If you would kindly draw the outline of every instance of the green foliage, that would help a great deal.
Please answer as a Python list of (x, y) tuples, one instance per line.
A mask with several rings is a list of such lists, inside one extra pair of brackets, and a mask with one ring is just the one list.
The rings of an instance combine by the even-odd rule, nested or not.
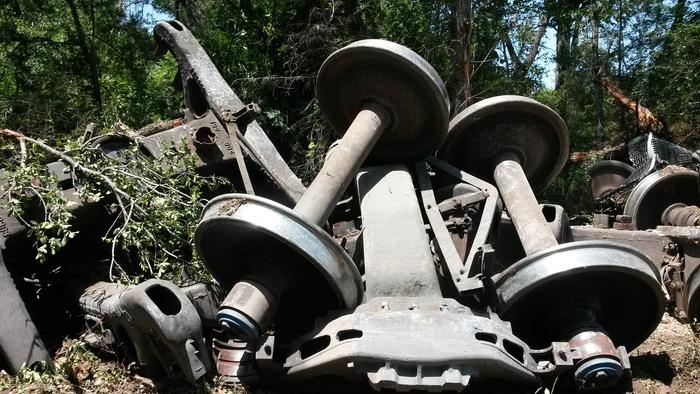
[[(135, 4), (150, 4), (184, 22), (192, 30), (225, 79), (244, 101), (258, 103), (264, 111), (259, 121), (294, 171), (307, 182), (316, 174), (330, 143), (336, 138), (314, 99), (315, 74), (327, 55), (357, 38), (386, 38), (406, 45), (427, 59), (442, 77), (453, 99), (453, 112), (460, 109), (460, 54), (456, 52), (456, 4), (471, 3), (469, 49), (472, 71), (470, 85), (472, 102), (499, 94), (531, 95), (558, 111), (570, 128), (571, 151), (586, 151), (627, 142), (636, 133), (632, 114), (604, 92), (602, 134), (597, 131), (594, 50), (591, 34), (592, 4), (598, 4), (600, 70), (631, 97), (665, 120), (673, 136), (693, 150), (700, 144), (698, 53), (700, 10), (695, 2), (653, 0), (601, 0), (594, 2), (560, 0), (440, 1), (395, 0), (213, 1), (144, 0)], [(79, 130), (90, 120), (104, 127), (118, 121), (134, 127), (179, 116), (182, 96), (170, 87), (177, 67), (171, 55), (157, 60), (152, 52), (152, 37), (141, 14), (128, 12), (113, 0), (74, 1), (79, 23), (71, 14), (68, 0), (12, 0), (0, 4), (0, 124), (43, 139), (55, 146), (76, 147)], [(131, 159), (125, 176), (93, 151), (69, 150), (71, 157), (110, 176), (147, 214), (115, 211), (126, 229), (122, 232), (113, 231), (104, 239), (115, 242), (116, 257), (133, 247), (142, 249), (144, 274), (178, 276), (175, 268), (191, 257), (188, 245), (191, 228), (179, 229), (195, 220), (203, 188), (211, 183), (195, 177), (194, 184), (185, 184), (191, 169), (184, 164), (183, 177), (153, 161), (146, 169)], [(45, 186), (56, 182), (40, 163), (47, 155), (28, 145), (30, 160), (24, 168), (13, 162), (17, 146), (3, 139), (0, 143), (0, 158), (15, 182), (10, 207), (21, 214), (29, 202), (47, 207), (32, 225), (40, 259), (49, 258), (74, 236), (69, 203)], [(587, 202), (572, 197), (586, 194), (586, 165), (571, 164), (542, 197), (583, 212)], [(112, 189), (99, 181), (79, 173), (82, 197), (116, 204)], [(519, 66), (534, 46), (542, 16), (558, 42), (545, 38), (533, 64), (523, 68)], [(545, 71), (546, 62), (556, 62), (557, 84), (553, 87)], [(101, 102), (96, 102), (90, 65), (94, 65)], [(154, 170), (159, 174), (153, 179), (165, 188), (147, 192)], [(512, 41), (515, 56), (506, 49), (505, 36)], [(156, 224), (169, 223), (175, 237)], [(158, 193), (179, 196), (164, 201)], [(189, 197), (164, 191), (181, 190)], [(83, 31), (85, 44), (80, 43), (79, 27)], [(176, 209), (186, 203), (192, 210)]]
[[(0, 122), (6, 127), (22, 131), (27, 135), (62, 139), (64, 135), (91, 121), (108, 124), (118, 121), (133, 125), (177, 117), (181, 97), (173, 92), (170, 86), (175, 70), (175, 63), (172, 58), (157, 62), (152, 49), (151, 36), (138, 20), (126, 16), (116, 1), (98, 0), (90, 2), (75, 1), (81, 26), (85, 33), (87, 49), (91, 55), (86, 59), (77, 34), (77, 27), (71, 16), (66, 0), (50, 0), (44, 1), (14, 0), (0, 3), (0, 111)], [(98, 72), (102, 103), (96, 103), (91, 94), (93, 88), (88, 67), (93, 62)]]
[[(7, 199), (6, 206), (12, 214), (24, 220), (36, 242), (37, 260), (44, 261), (57, 254), (78, 233), (74, 226), (73, 208), (80, 204), (102, 204), (108, 207), (114, 222), (103, 236), (104, 242), (111, 246), (111, 264), (120, 280), (128, 282), (146, 277), (164, 278), (179, 283), (182, 278), (207, 281), (206, 271), (192, 252), (193, 232), (205, 201), (203, 195), (212, 189), (225, 186), (226, 182), (218, 178), (198, 176), (195, 172), (195, 157), (186, 146), (174, 146), (163, 150), (162, 157), (155, 159), (145, 157), (137, 138), (130, 148), (115, 154), (106, 154), (93, 144), (69, 140), (63, 155), (77, 163), (71, 174), (77, 186), (79, 201), (70, 201), (56, 186), (56, 177), (42, 164), (52, 158), (37, 144), (30, 149), (27, 164), (16, 163), (6, 168), (5, 178)], [(136, 272), (128, 272), (121, 267), (131, 259), (141, 268)]]

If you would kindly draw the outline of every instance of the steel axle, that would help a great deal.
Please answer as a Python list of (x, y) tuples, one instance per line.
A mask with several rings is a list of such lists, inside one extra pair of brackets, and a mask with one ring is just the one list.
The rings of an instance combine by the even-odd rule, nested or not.
[[(493, 176), (510, 217), (521, 241), (524, 250), (528, 256), (540, 251), (558, 246), (558, 242), (551, 231), (520, 164), (520, 160), (516, 154), (506, 152), (497, 156), (494, 167)], [(612, 341), (595, 319), (591, 317), (591, 321), (585, 323), (578, 321), (573, 327), (569, 327), (560, 332), (568, 332), (569, 342), (574, 341), (581, 349), (596, 349), (586, 355), (586, 360), (578, 366), (574, 374), (576, 382), (583, 388), (593, 389), (614, 384), (622, 376), (623, 368), (617, 357), (616, 349)], [(598, 342), (602, 342), (606, 346), (598, 346)]]
[[(213, 275), (226, 287), (231, 289), (219, 312), (219, 319), (230, 331), (230, 335), (242, 340), (256, 340), (284, 307), (280, 297), (307, 304), (310, 313), (336, 308), (353, 308), (363, 299), (363, 289), (359, 272), (346, 252), (321, 228), (365, 160), (372, 154), (372, 160), (411, 161), (433, 152), (446, 134), (449, 107), (446, 89), (436, 72), (424, 59), (405, 47), (383, 40), (363, 40), (334, 52), (323, 64), (318, 75), (316, 88), (319, 105), (334, 128), (342, 137), (328, 156), (320, 172), (292, 210), (262, 198), (246, 195), (230, 195), (217, 198), (206, 207), (195, 236), (198, 249)], [(304, 277), (304, 286), (296, 286), (296, 277)]]
[[(451, 121), (447, 139), (439, 153), (440, 157), (475, 175), (495, 182), (527, 256), (496, 276), (494, 282), (500, 303), (499, 314), (513, 324), (514, 333), (534, 347), (545, 347), (554, 342), (563, 340), (586, 351), (576, 368), (574, 375), (579, 386), (585, 388), (598, 388), (615, 383), (622, 376), (621, 358), (613, 342), (635, 347), (652, 331), (660, 319), (663, 303), (658, 274), (647, 257), (621, 245), (602, 242), (578, 242), (559, 245), (551, 231), (532, 190), (541, 190), (560, 172), (568, 155), (568, 131), (560, 117), (549, 108), (533, 100), (517, 96), (500, 96), (484, 100), (469, 107)], [(624, 317), (608, 304), (618, 302), (626, 291), (636, 292), (658, 307), (647, 311), (630, 309)], [(603, 287), (601, 283), (615, 281), (617, 288)]]

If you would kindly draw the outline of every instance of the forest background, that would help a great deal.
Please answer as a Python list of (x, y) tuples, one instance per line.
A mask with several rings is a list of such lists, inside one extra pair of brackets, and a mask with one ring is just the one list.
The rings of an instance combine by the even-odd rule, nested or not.
[[(182, 116), (183, 97), (171, 87), (178, 67), (171, 55), (156, 59), (153, 48), (152, 27), (156, 19), (177, 18), (191, 29), (225, 79), (245, 102), (257, 102), (264, 111), (258, 120), (295, 172), (308, 183), (316, 173), (334, 134), (318, 109), (313, 95), (316, 72), (326, 56), (349, 42), (365, 38), (384, 38), (406, 45), (428, 60), (443, 78), (450, 94), (453, 114), (482, 99), (503, 94), (519, 94), (533, 97), (557, 110), (570, 128), (571, 152), (589, 152), (568, 163), (560, 177), (538, 197), (542, 200), (562, 204), (576, 220), (591, 213), (584, 197), (588, 195), (587, 165), (649, 129), (639, 126), (635, 113), (615, 100), (600, 84), (608, 79), (631, 99), (650, 109), (663, 122), (650, 130), (692, 150), (700, 148), (700, 0), (453, 0), (25, 0), (0, 0), (0, 130), (11, 129), (44, 142), (104, 177), (107, 173), (124, 194), (124, 209), (102, 239), (111, 245), (110, 278), (113, 264), (127, 266), (129, 260), (117, 252), (138, 250), (140, 271), (116, 270), (120, 280), (127, 282), (155, 276), (180, 282), (186, 267), (194, 268), (187, 279), (196, 280), (203, 270), (191, 252), (192, 234), (202, 208), (201, 194), (206, 185), (189, 177), (175, 177), (157, 165), (134, 164), (128, 174), (107, 166), (78, 143), (90, 122), (96, 123), (100, 133), (141, 126)], [(71, 216), (57, 192), (36, 185), (56, 183), (41, 162), (56, 159), (56, 154), (31, 143), (26, 164), (17, 138), (0, 135), (0, 167), (2, 176), (16, 182), (8, 205), (21, 214), (22, 204), (39, 194), (45, 207), (44, 222), (32, 222), (38, 261), (54, 254), (54, 263), (63, 264), (56, 252), (78, 233), (70, 224)], [(690, 377), (675, 379), (695, 393), (700, 353), (673, 358)], [(99, 176), (83, 190), (83, 196), (98, 200), (111, 191)], [(658, 330), (660, 342), (650, 341), (649, 349), (669, 349), (667, 331)], [(678, 331), (676, 349), (691, 350), (689, 333)], [(138, 174), (159, 172), (159, 183), (156, 187)], [(51, 261), (41, 269), (49, 279), (54, 271)], [(661, 365), (652, 357), (652, 371)], [(3, 198), (12, 190), (3, 188)], [(94, 366), (95, 355), (87, 359)]]
[[(519, 94), (534, 97), (558, 111), (571, 129), (571, 151), (593, 151), (620, 145), (641, 132), (633, 112), (617, 103), (598, 83), (606, 77), (630, 97), (653, 111), (666, 127), (654, 131), (693, 150), (700, 147), (700, 3), (696, 0), (454, 0), (450, 1), (370, 0), (3, 0), (0, 5), (0, 125), (57, 145), (71, 136), (81, 135), (90, 121), (107, 131), (117, 121), (134, 128), (181, 116), (182, 97), (170, 86), (177, 70), (173, 57), (155, 58), (151, 30), (155, 18), (177, 18), (191, 29), (227, 81), (245, 101), (258, 103), (263, 109), (262, 125), (297, 174), (307, 181), (312, 178), (333, 135), (314, 102), (314, 79), (321, 62), (334, 50), (356, 39), (385, 38), (408, 46), (427, 59), (441, 74), (450, 92), (453, 114), (481, 99), (502, 94)], [(585, 164), (568, 164), (561, 178), (539, 197), (581, 210), (574, 197), (585, 192)], [(0, 142), (0, 160), (17, 159), (16, 141)]]

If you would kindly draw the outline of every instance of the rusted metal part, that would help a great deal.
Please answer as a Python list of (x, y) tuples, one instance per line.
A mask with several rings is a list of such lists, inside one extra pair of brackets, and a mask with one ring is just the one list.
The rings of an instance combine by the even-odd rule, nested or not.
[(668, 166), (643, 178), (631, 191), (624, 207), (624, 214), (632, 217), (632, 228), (640, 230), (650, 229), (662, 224), (662, 215), (669, 206), (676, 203), (683, 203), (687, 205), (695, 205), (700, 203), (700, 176), (697, 171), (678, 166)]
[(223, 341), (218, 339), (214, 339), (213, 343), (217, 372), (221, 377), (221, 381), (226, 385), (234, 385), (238, 383), (253, 383), (257, 381), (258, 377), (255, 359), (255, 352), (253, 348), (253, 343), (244, 342), (233, 340)]
[(145, 137), (141, 137), (137, 140), (151, 156), (157, 159), (162, 158), (164, 150), (182, 144), (186, 144), (196, 158), (195, 165), (198, 171), (205, 174), (220, 173), (227, 173), (227, 169), (231, 166), (236, 157), (233, 148), (229, 142), (229, 136), (224, 126), (212, 111), (207, 111), (204, 115), (196, 119), (189, 120), (176, 127), (158, 132)]
[(632, 218), (630, 216), (626, 215), (616, 215), (615, 217), (615, 221), (619, 223), (622, 223), (627, 224), (632, 222)]
[(233, 114), (229, 112), (225, 112), (222, 117), (227, 126), (229, 133), (230, 141), (233, 148), (238, 168), (246, 193), (255, 195), (249, 173), (246, 166), (245, 159), (242, 153), (240, 138), (244, 138), (240, 130), (245, 130), (247, 126), (251, 123), (260, 112), (260, 108), (254, 104), (248, 104), (237, 113)]
[(461, 260), (466, 261), (471, 239), (473, 233), (474, 223), (479, 214), (479, 206), (487, 197), (484, 192), (473, 186), (462, 183), (458, 183), (436, 191), (436, 201), (440, 201), (437, 208), (440, 212)]
[(617, 215), (614, 217), (614, 221), (612, 224), (612, 228), (616, 230), (633, 230), (634, 226), (632, 222), (632, 217), (627, 215)]
[[(208, 110), (212, 111), (219, 120), (223, 122), (223, 117), (226, 112), (235, 114), (242, 110), (245, 106), (222, 77), (200, 44), (183, 24), (177, 21), (159, 22), (154, 29), (157, 54), (163, 54), (168, 50), (173, 53), (177, 61), (188, 110), (185, 117), (186, 121), (205, 116)], [(303, 184), (292, 172), (256, 121), (252, 121), (246, 128), (243, 144), (245, 153), (265, 171), (287, 196), (292, 201), (297, 201), (305, 191)], [(228, 129), (228, 133), (235, 132)]]
[(401, 297), (377, 297), (358, 307), (354, 313), (320, 320), (316, 329), (294, 341), (291, 352), (285, 363), (289, 377), (297, 381), (328, 375), (339, 375), (352, 382), (362, 381), (366, 377), (375, 389), (390, 389), (400, 391), (419, 390), (435, 392), (440, 391), (461, 391), (473, 382), (496, 380), (505, 381), (525, 386), (536, 384), (536, 365), (527, 345), (511, 333), (507, 325), (494, 314), (474, 312), (453, 299)]
[(674, 226), (700, 226), (700, 208), (696, 205), (689, 206), (683, 203), (677, 203), (671, 205), (663, 211), (661, 218), (661, 223), (665, 225)]
[(308, 218), (311, 222), (321, 225), (325, 222), (344, 192), (382, 134), (390, 120), (389, 115), (383, 107), (375, 105), (366, 105), (358, 114), (342, 138), (330, 153), (319, 173), (295, 207), (295, 211)]
[(611, 215), (605, 214), (594, 214), (593, 217), (593, 223), (592, 221), (593, 226), (601, 228), (610, 228), (612, 227), (613, 219)]
[(182, 125), (184, 120), (180, 118), (176, 119), (162, 121), (150, 124), (142, 127), (136, 131), (137, 135), (145, 137), (164, 131), (178, 127)]
[(211, 368), (211, 357), (203, 338), (201, 320), (195, 308), (185, 294), (176, 286), (170, 282), (154, 279), (150, 279), (138, 285), (129, 287), (113, 283), (101, 282), (88, 286), (82, 290), (78, 300), (81, 310), (98, 322), (96, 334), (102, 338), (97, 343), (104, 346), (113, 343), (129, 349), (128, 343), (133, 347), (136, 359), (143, 368), (156, 375), (161, 369), (171, 378), (184, 378), (192, 383), (206, 374)]
[(14, 374), (24, 367), (30, 367), (41, 362), (45, 363), (48, 368), (52, 365), (51, 357), (37, 329), (32, 320), (9, 272), (6, 267), (1, 252), (0, 255), (0, 363), (7, 368), (9, 373)]
[(578, 387), (585, 390), (593, 390), (602, 388), (615, 383), (609, 377), (619, 376), (630, 377), (632, 372), (629, 356), (624, 346), (614, 348), (604, 334), (599, 336), (597, 332), (587, 331), (581, 333), (569, 342), (554, 342), (547, 348), (532, 350), (531, 354), (538, 364), (536, 372), (539, 376), (559, 375), (574, 368), (574, 380)]
[(407, 166), (396, 164), (364, 168), (356, 177), (363, 227), (363, 257), (365, 272), (364, 278), (366, 299), (382, 296), (440, 297), (441, 293), (435, 266), (430, 248), (413, 182)]
[(526, 254), (530, 255), (538, 251), (558, 245), (557, 240), (549, 229), (546, 220), (516, 156), (511, 155), (498, 157), (494, 170), (494, 179), (518, 234)]
[(623, 231), (632, 230), (633, 228), (631, 224), (631, 223), (614, 222), (612, 228), (616, 230), (621, 230)]
[[(430, 156), (426, 161), (416, 163), (416, 175), (420, 190), (423, 209), (428, 219), (437, 242), (437, 251), (446, 266), (447, 276), (451, 277), (453, 284), (460, 294), (465, 294), (483, 291), (483, 286), (480, 275), (485, 274), (484, 269), (489, 258), (491, 248), (488, 243), (494, 224), (495, 217), (500, 216), (500, 207), (498, 206), (499, 194), (495, 186), (458, 169), (443, 161)], [(478, 226), (472, 238), (471, 243), (466, 259), (462, 260), (457, 251), (458, 260), (451, 251), (455, 243), (450, 243), (441, 228), (442, 215), (437, 215), (428, 207), (437, 205), (427, 169), (426, 164), (430, 165), (434, 170), (448, 176), (449, 178), (473, 187), (480, 191), (485, 197)], [(439, 213), (439, 208), (435, 211)]]
[[(321, 275), (320, 285), (305, 301), (319, 304), (318, 293), (335, 294), (333, 306), (354, 307), (362, 298), (361, 280), (357, 269), (347, 253), (318, 226), (325, 223), (365, 158), (376, 148), (375, 155), (387, 154), (407, 158), (426, 153), (413, 151), (414, 144), (422, 143), (434, 151), (446, 130), (429, 121), (447, 117), (448, 107), (446, 89), (432, 67), (423, 59), (408, 48), (383, 40), (363, 40), (351, 44), (333, 53), (322, 65), (318, 75), (316, 87), (319, 104), (342, 137), (329, 155), (320, 172), (292, 211), (277, 206), (270, 201), (247, 195), (231, 195), (213, 200), (205, 209), (195, 235), (195, 242), (205, 262), (216, 276), (228, 275), (232, 293), (239, 291), (233, 283), (250, 278), (250, 283), (263, 286), (250, 294), (258, 294), (254, 317), (244, 313), (247, 306), (243, 297), (229, 297), (220, 312), (222, 323), (233, 329), (226, 334), (250, 341), (255, 340), (267, 327), (274, 303), (266, 301), (265, 287), (272, 297), (282, 293), (295, 284), (297, 272), (291, 272), (290, 265)], [(248, 237), (269, 241), (236, 250), (226, 249), (231, 253), (210, 252), (204, 244), (210, 239), (220, 239), (222, 233), (229, 234), (238, 227), (246, 228)], [(271, 253), (269, 242), (284, 244), (283, 250), (290, 253), (283, 257), (297, 263), (280, 265), (280, 258)], [(286, 280), (272, 283), (269, 278), (281, 272)], [(257, 211), (256, 220), (245, 219), (245, 212)], [(396, 146), (410, 146), (405, 152), (391, 150)], [(246, 275), (252, 262), (258, 271)], [(227, 206), (232, 204), (239, 208), (227, 213)], [(368, 69), (364, 61), (369, 56), (373, 61)], [(231, 269), (229, 261), (235, 261), (239, 267)], [(405, 103), (416, 103), (414, 108), (406, 108)], [(389, 138), (381, 139), (385, 132), (389, 134)]]
[(617, 349), (608, 336), (602, 333), (594, 331), (585, 331), (577, 334), (568, 341), (570, 347), (578, 350), (580, 357), (580, 359), (585, 361), (591, 358), (603, 356), (606, 356), (619, 359), (619, 355)]
[[(450, 277), (455, 284), (461, 283), (463, 279), (462, 277), (466, 271), (465, 266), (454, 244), (450, 233), (445, 225), (444, 220), (438, 208), (438, 204), (435, 197), (430, 181), (428, 173), (424, 162), (419, 162), (416, 166), (416, 175), (421, 194), (421, 198), (423, 205), (423, 210), (428, 220), (435, 242), (435, 250), (443, 266), (444, 275)], [(477, 278), (472, 278), (473, 284), (469, 285), (472, 291), (480, 291), (482, 287), (481, 281)]]
[(588, 170), (588, 173), (591, 178), (591, 193), (594, 198), (598, 198), (608, 192), (616, 189), (623, 185), (625, 181), (634, 171), (634, 167), (626, 163), (615, 160), (603, 160), (593, 164)]
[(624, 371), (621, 361), (621, 356), (618, 350), (607, 335), (600, 332), (592, 331), (585, 331), (576, 335), (569, 340), (569, 346), (577, 352), (576, 356), (579, 363), (574, 374), (575, 381), (580, 388), (588, 390), (593, 390), (598, 389), (615, 384)]

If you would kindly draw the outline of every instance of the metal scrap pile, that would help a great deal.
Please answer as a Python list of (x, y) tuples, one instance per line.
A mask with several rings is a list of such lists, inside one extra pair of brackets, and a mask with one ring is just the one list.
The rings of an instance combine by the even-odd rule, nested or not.
[[(595, 163), (590, 169), (592, 195), (596, 202), (598, 212), (594, 216), (594, 228), (576, 228), (573, 233), (585, 238), (595, 238), (604, 237), (633, 245), (653, 259), (661, 271), (665, 289), (670, 298), (670, 309), (678, 319), (684, 322), (696, 323), (700, 317), (700, 263), (698, 245), (700, 238), (700, 180), (698, 153), (656, 137), (649, 133), (635, 138), (627, 144), (630, 164), (614, 160), (605, 160)], [(610, 228), (623, 231), (606, 230)]]
[[(131, 288), (102, 281), (72, 286), (75, 301), (95, 328), (87, 339), (97, 346), (114, 346), (132, 355), (145, 370), (192, 381), (217, 372), (224, 381), (277, 385), (303, 390), (338, 389), (338, 379), (376, 389), (439, 391), (461, 391), (469, 387), (534, 387), (559, 379), (581, 389), (594, 389), (624, 383), (631, 371), (628, 353), (653, 333), (666, 307), (659, 256), (652, 252), (660, 245), (644, 241), (649, 250), (643, 253), (624, 242), (610, 242), (607, 229), (571, 228), (561, 206), (538, 203), (534, 194), (556, 179), (568, 156), (568, 129), (552, 109), (522, 96), (499, 96), (476, 103), (449, 120), (450, 106), (444, 84), (430, 64), (408, 48), (383, 40), (360, 40), (333, 53), (319, 69), (315, 91), (322, 111), (341, 139), (328, 152), (323, 168), (307, 189), (290, 170), (255, 120), (256, 106), (244, 104), (224, 81), (193, 35), (178, 21), (159, 23), (154, 30), (159, 51), (169, 50), (176, 56), (187, 108), (183, 124), (151, 134), (146, 150), (155, 157), (167, 145), (185, 141), (199, 160), (201, 172), (227, 175), (242, 193), (217, 196), (204, 209), (194, 237), (197, 250), (217, 283), (178, 287), (164, 280), (149, 280)], [(50, 357), (8, 273), (0, 263), (0, 290), (3, 294), (0, 346), (6, 367), (12, 371)], [(2, 217), (5, 253), (24, 229), (13, 217)]]

